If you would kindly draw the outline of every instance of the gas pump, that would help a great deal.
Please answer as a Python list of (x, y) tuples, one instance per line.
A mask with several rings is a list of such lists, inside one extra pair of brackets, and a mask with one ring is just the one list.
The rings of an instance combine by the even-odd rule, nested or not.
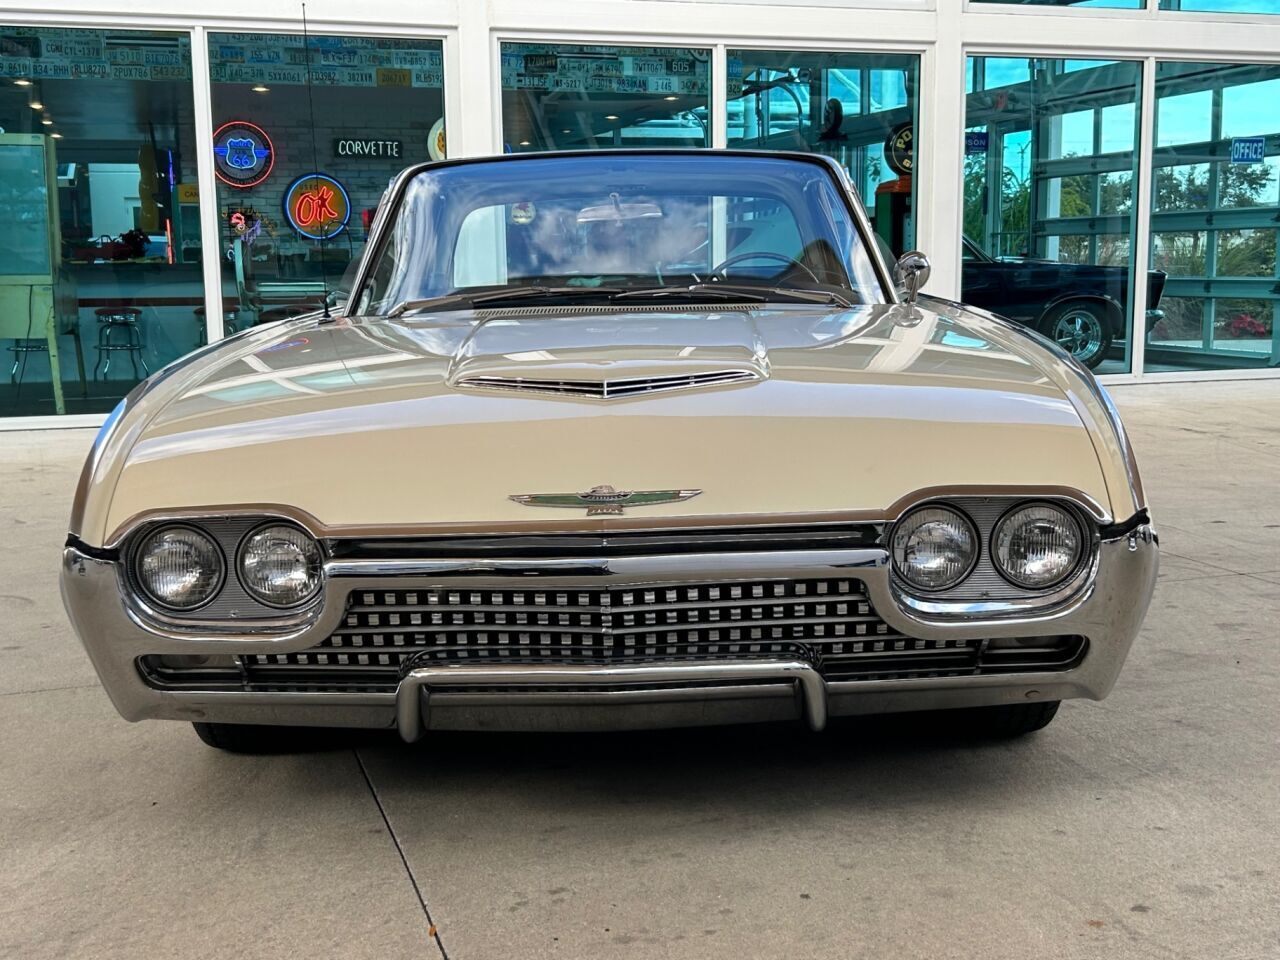
[(884, 158), (887, 165), (898, 175), (897, 179), (879, 184), (875, 191), (874, 214), (874, 229), (888, 244), (896, 257), (905, 252), (915, 234), (912, 200), (913, 146), (913, 124), (905, 123), (893, 129), (885, 141)]

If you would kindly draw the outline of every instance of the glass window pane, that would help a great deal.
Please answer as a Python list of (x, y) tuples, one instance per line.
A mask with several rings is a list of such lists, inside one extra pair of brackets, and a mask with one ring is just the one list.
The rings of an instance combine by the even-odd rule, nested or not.
[(1175, 10), (1197, 12), (1257, 13), (1280, 14), (1280, 2), (1276, 0), (1161, 0), (1160, 8), (1164, 10)]
[(0, 379), (0, 417), (109, 411), (142, 377), (195, 348), (203, 340), (201, 248), (189, 38), (185, 34), (141, 31), (0, 27), (5, 82), (0, 90), (0, 194), (10, 217), (0, 245), (0, 361), (13, 376)]
[(875, 229), (896, 256), (915, 246), (914, 201), (916, 194), (911, 174), (914, 162), (918, 57), (910, 55), (771, 50), (732, 50), (728, 50), (728, 145), (734, 147), (815, 152), (833, 157), (845, 167), (868, 209)]
[(1062, 7), (1099, 7), (1133, 9), (1142, 9), (1145, 0), (972, 0), (976, 3), (999, 3)]
[(961, 298), (1051, 335), (1100, 373), (1116, 373), (1131, 369), (1132, 264), (1141, 70), (1139, 62), (969, 58), (975, 88), (967, 95), (964, 194), (964, 232), (969, 253), (963, 261)]
[(1210, 91), (1198, 91), (1192, 93), (1169, 95), (1157, 99), (1156, 146), (1166, 146), (1207, 141), (1211, 137), (1212, 95)]
[(360, 37), (213, 33), (209, 43), (224, 305), (230, 330), (314, 310), (328, 292), (341, 296), (346, 277), (363, 250), (372, 216), (391, 179), (408, 165), (445, 156), (441, 45), (438, 41)]
[[(1157, 98), (1161, 125), (1154, 157), (1151, 266), (1168, 274), (1159, 308), (1165, 316), (1153, 327), (1147, 346), (1146, 369), (1154, 371), (1274, 366), (1280, 363), (1280, 341), (1275, 332), (1280, 313), (1280, 272), (1276, 267), (1280, 241), (1280, 114), (1272, 107), (1280, 90), (1280, 65), (1166, 62), (1157, 64)], [(1181, 133), (1167, 137), (1168, 128)]]
[(501, 50), (502, 125), (505, 152), (632, 147), (709, 147), (710, 50), (702, 49), (530, 43), (502, 43)]
[(1145, 0), (972, 0), (976, 4), (1029, 4), (1033, 6), (1117, 6), (1126, 10), (1141, 10)]

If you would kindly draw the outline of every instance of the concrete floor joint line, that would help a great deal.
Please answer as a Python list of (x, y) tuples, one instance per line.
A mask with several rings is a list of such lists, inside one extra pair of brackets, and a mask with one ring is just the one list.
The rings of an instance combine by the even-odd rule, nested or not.
[(438, 928), (433, 920), (425, 898), (405, 854), (400, 841), (395, 832), (358, 749), (353, 749), (353, 753), (362, 776), (395, 848), (428, 925), (428, 936), (435, 944), (444, 960), (449, 960), (448, 953), (439, 934)]

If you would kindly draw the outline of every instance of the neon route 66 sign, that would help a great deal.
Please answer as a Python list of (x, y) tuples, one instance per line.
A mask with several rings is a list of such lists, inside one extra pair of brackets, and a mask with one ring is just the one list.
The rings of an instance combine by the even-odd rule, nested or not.
[(261, 127), (246, 121), (229, 121), (214, 131), (214, 144), (215, 173), (218, 179), (232, 187), (246, 189), (259, 185), (269, 177), (274, 166), (275, 156), (274, 148), (269, 137)]

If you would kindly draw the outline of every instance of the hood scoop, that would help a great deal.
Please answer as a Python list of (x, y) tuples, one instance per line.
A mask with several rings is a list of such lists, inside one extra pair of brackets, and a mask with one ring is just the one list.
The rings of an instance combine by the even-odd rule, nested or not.
[(494, 318), (481, 322), (453, 356), (447, 382), (454, 389), (521, 392), (596, 400), (618, 400), (681, 390), (737, 386), (767, 380), (769, 373), (768, 353), (752, 319), (739, 313), (668, 312), (662, 315), (637, 315), (627, 312), (595, 317)]
[(543, 394), (552, 394), (606, 400), (709, 386), (720, 386), (750, 382), (762, 379), (759, 374), (748, 370), (719, 370), (659, 377), (635, 377), (599, 380), (582, 380), (487, 376), (468, 377), (457, 381), (456, 386), (464, 388), (519, 391)]

